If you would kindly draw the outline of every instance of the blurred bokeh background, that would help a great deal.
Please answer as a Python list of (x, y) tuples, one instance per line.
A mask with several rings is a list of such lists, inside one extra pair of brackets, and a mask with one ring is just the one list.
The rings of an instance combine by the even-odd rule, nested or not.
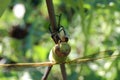
[[(61, 24), (66, 30), (69, 37), (69, 45), (70, 43), (72, 49), (70, 55), (69, 54), (69, 59), (74, 59), (79, 57), (83, 57), (94, 54), (91, 58), (104, 56), (107, 55), (114, 55), (119, 54), (120, 42), (120, 0), (53, 0), (54, 4), (55, 14), (57, 15), (62, 14), (61, 23)], [(2, 15), (0, 19), (0, 62), (1, 64), (6, 63), (33, 63), (49, 61), (48, 58), (49, 53), (51, 49), (55, 44), (51, 38), (51, 36), (49, 30), (49, 25), (50, 23), (46, 5), (45, 0), (11, 0), (10, 5), (9, 3), (8, 7)], [(119, 73), (120, 75), (120, 64), (119, 57), (112, 59), (109, 58), (96, 61), (86, 62), (88, 63), (70, 64), (66, 64), (68, 80), (119, 80), (120, 78)], [(46, 67), (30, 68), (15, 68), (10, 67), (6, 68), (0, 68), (0, 80), (40, 80), (45, 71)], [(62, 77), (59, 69), (59, 65), (55, 65), (52, 70), (49, 76), (48, 80), (62, 80)], [(109, 50), (111, 51), (101, 52), (104, 54), (100, 54), (101, 51), (106, 51), (104, 50)], [(56, 15), (56, 19), (58, 20), (58, 18)]]

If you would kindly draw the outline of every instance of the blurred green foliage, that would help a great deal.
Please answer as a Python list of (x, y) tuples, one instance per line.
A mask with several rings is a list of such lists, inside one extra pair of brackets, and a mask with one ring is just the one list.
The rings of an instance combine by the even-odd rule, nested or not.
[(8, 5), (9, 4), (11, 0), (0, 0), (0, 18), (1, 16)]
[[(69, 56), (70, 59), (74, 59), (78, 57), (84, 57), (90, 55), (94, 55), (90, 57), (92, 58), (95, 57), (99, 57), (107, 55), (119, 54), (120, 42), (120, 1), (118, 0), (53, 0), (56, 15), (58, 15), (62, 13), (61, 25), (64, 26), (70, 38), (69, 42), (70, 46), (71, 44), (72, 50)], [(48, 61), (48, 56), (50, 51), (54, 45), (55, 45), (50, 36), (49, 29), (49, 23), (50, 25), (47, 9), (45, 2), (45, 0), (11, 0), (11, 2), (0, 19), (0, 63), (7, 63), (30, 62), (28, 63), (35, 62), (41, 62)], [(92, 61), (87, 63), (75, 64), (70, 64), (66, 65), (67, 70), (68, 80), (118, 80), (120, 79), (119, 75), (120, 71), (120, 63), (119, 58), (115, 57), (117, 58), (111, 59), (104, 59), (97, 61)], [(45, 70), (45, 67), (31, 68), (26, 68), (14, 69), (7, 67), (9, 68), (4, 68), (0, 69), (0, 80), (40, 80)], [(59, 66), (57, 65), (53, 67), (52, 71), (49, 76), (48, 80), (60, 80), (62, 79), (60, 71), (58, 68)], [(16, 16), (14, 11), (15, 5), (19, 5), (17, 4), (22, 4), (25, 8), (25, 12), (24, 16), (20, 18)], [(114, 51), (103, 52), (101, 52), (105, 54), (99, 54), (100, 51), (109, 50), (109, 49)], [(1, 15), (3, 11), (1, 5), (0, 6), (0, 15)]]

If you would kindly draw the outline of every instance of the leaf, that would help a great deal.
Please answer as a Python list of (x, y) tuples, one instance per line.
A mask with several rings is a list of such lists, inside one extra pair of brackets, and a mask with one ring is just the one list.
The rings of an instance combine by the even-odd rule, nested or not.
[(42, 61), (46, 60), (46, 58), (48, 54), (48, 49), (44, 47), (40, 46), (34, 46), (33, 50), (34, 49), (33, 59), (34, 58), (36, 60), (41, 60)]
[(8, 5), (9, 4), (11, 0), (0, 0), (0, 18), (1, 16)]

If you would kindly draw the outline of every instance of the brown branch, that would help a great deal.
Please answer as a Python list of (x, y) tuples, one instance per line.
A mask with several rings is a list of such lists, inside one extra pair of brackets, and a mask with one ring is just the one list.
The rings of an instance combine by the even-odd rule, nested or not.
[[(50, 26), (51, 28), (52, 33), (56, 33), (57, 31), (57, 25), (54, 11), (52, 0), (46, 0), (47, 7), (49, 15), (49, 18), (52, 26)], [(52, 68), (52, 66), (48, 66), (47, 69), (42, 78), (42, 80), (46, 80)], [(55, 40), (53, 36), (52, 37), (55, 43), (59, 42), (58, 41), (58, 39), (57, 41), (55, 37)]]
[[(37, 67), (46, 66), (50, 66), (59, 64), (59, 65), (62, 63), (58, 63), (46, 62), (42, 62), (40, 63), (23, 63), (9, 64), (0, 64), (0, 67)], [(77, 58), (70, 61), (67, 61), (63, 63), (66, 64), (74, 64), (72, 63), (78, 64), (92, 61), (100, 60), (108, 58), (113, 58), (111, 59), (119, 58), (120, 56), (120, 55), (111, 55), (113, 56), (109, 56), (94, 58)]]
[(78, 64), (79, 63), (83, 63), (87, 62), (100, 60), (104, 59), (109, 58), (113, 59), (118, 58), (120, 57), (120, 55), (111, 55), (113, 56), (108, 56), (95, 58), (77, 58), (70, 61), (64, 62), (67, 63), (72, 63), (70, 64), (74, 63)]
[(0, 64), (0, 67), (34, 67), (47, 66), (51, 66), (55, 64), (56, 63), (48, 62), (43, 62), (41, 63), (22, 63), (10, 64)]
[(67, 75), (66, 71), (65, 64), (60, 64), (61, 71), (63, 79), (63, 80), (67, 80)]
[(52, 31), (55, 32), (56, 32), (57, 28), (57, 25), (55, 15), (53, 5), (52, 0), (46, 0), (47, 7), (49, 15), (50, 22), (52, 26), (51, 27)]
[(48, 66), (45, 73), (42, 78), (42, 80), (46, 80), (52, 68), (52, 66)]
[[(46, 0), (46, 2), (48, 10), (50, 21), (52, 26), (51, 27), (53, 33), (56, 33), (57, 31), (57, 25), (55, 15), (53, 4), (52, 0)], [(65, 80), (66, 80), (66, 73), (65, 68), (65, 64), (61, 64), (60, 67), (62, 72), (63, 78)], [(53, 35), (52, 37), (55, 43), (59, 43), (57, 42), (59, 41), (56, 36), (54, 37)], [(49, 73), (49, 71), (47, 71), (44, 76), (47, 78), (47, 77)], [(46, 76), (46, 74), (47, 74), (47, 75)]]

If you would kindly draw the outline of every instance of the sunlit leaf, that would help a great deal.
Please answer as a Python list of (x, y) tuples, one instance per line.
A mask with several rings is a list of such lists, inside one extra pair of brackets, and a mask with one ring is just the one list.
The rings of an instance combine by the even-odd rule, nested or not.
[(11, 0), (0, 0), (0, 18), (1, 16), (8, 5), (9, 4)]
[(42, 61), (46, 60), (46, 58), (48, 54), (46, 53), (48, 53), (48, 49), (44, 47), (40, 46), (35, 46), (34, 49), (35, 54), (34, 52), (33, 54), (33, 58), (36, 60), (42, 60)]

